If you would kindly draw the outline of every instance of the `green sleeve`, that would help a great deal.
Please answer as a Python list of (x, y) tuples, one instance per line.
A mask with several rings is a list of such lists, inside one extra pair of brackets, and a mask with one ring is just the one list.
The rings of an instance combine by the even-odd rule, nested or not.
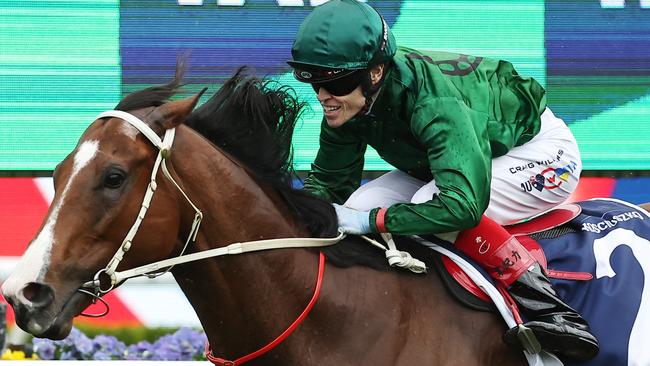
[(360, 185), (363, 169), (366, 144), (341, 127), (335, 129), (328, 126), (324, 119), (321, 125), (320, 144), (316, 158), (304, 182), (304, 189), (331, 202), (342, 204)]
[[(457, 231), (476, 226), (489, 203), (491, 172), (491, 153), (486, 129), (488, 116), (483, 113), (472, 110), (456, 98), (438, 98), (417, 105), (411, 123), (411, 127), (414, 134), (426, 148), (432, 174), (440, 192), (427, 202), (419, 204), (406, 203), (396, 204), (388, 208), (384, 220), (387, 231), (398, 234), (432, 234)], [(373, 219), (371, 225), (376, 230)], [(371, 217), (376, 217), (376, 211)]]

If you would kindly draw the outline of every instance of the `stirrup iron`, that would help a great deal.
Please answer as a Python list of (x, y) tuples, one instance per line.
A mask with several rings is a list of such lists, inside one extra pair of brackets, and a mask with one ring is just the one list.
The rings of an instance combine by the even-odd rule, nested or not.
[(523, 349), (527, 352), (531, 354), (535, 354), (539, 353), (542, 349), (541, 345), (531, 328), (527, 327), (523, 324), (516, 325), (516, 335)]

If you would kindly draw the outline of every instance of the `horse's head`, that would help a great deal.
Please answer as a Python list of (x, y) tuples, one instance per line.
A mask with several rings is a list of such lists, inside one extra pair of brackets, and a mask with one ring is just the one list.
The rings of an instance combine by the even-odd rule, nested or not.
[[(3, 295), (15, 310), (17, 325), (36, 336), (57, 339), (67, 336), (71, 328), (73, 317), (78, 315), (91, 303), (92, 297), (78, 290), (100, 270), (105, 268), (124, 240), (138, 216), (159, 150), (139, 131), (121, 118), (109, 117), (95, 120), (82, 135), (75, 149), (59, 164), (54, 172), (55, 197), (40, 230), (28, 247), (18, 266), (2, 286)], [(158, 187), (150, 208), (133, 241), (133, 248), (120, 264), (120, 268), (129, 268), (169, 257), (178, 248), (177, 239), (179, 225), (178, 195), (170, 182), (163, 178), (158, 178)], [(140, 108), (129, 112), (144, 122), (159, 136), (182, 123), (197, 103), (200, 94), (193, 97), (152, 107)]]

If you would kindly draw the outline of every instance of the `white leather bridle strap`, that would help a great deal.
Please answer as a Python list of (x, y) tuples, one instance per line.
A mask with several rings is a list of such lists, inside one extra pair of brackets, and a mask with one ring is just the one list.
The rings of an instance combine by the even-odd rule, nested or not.
[[(195, 216), (189, 235), (181, 252), (181, 256), (185, 251), (190, 242), (194, 241), (196, 237), (203, 216), (202, 213), (181, 188), (171, 175), (164, 161), (170, 157), (175, 134), (175, 128), (166, 129), (163, 140), (144, 122), (137, 117), (127, 112), (115, 110), (102, 112), (96, 119), (115, 117), (119, 118), (127, 122), (140, 131), (159, 150), (151, 173), (150, 182), (144, 195), (140, 210), (132, 226), (114, 255), (105, 268), (96, 273), (94, 281), (84, 284), (84, 287), (94, 287), (97, 292), (101, 293), (105, 293), (109, 291), (119, 282), (116, 278), (115, 273), (126, 252), (131, 248), (132, 241), (145, 217), (157, 187), (156, 177), (159, 169), (162, 165), (162, 170), (165, 177), (172, 182), (195, 211)], [(110, 279), (110, 287), (103, 289), (101, 287), (100, 277), (102, 274), (107, 275)]]
[(176, 265), (208, 258), (229, 255), (234, 255), (265, 250), (289, 248), (310, 248), (330, 246), (337, 243), (345, 237), (345, 234), (340, 233), (337, 237), (331, 238), (292, 238), (272, 239), (253, 241), (242, 243), (234, 243), (227, 246), (185, 255), (164, 260), (120, 272), (115, 272), (115, 277), (118, 283), (130, 278), (141, 276), (159, 271), (165, 268)]
[[(117, 117), (129, 123), (138, 130), (160, 150), (166, 149), (170, 149), (173, 142), (173, 136), (169, 139), (165, 135), (165, 139), (161, 139), (148, 125), (137, 117), (127, 112), (116, 110), (109, 110), (98, 115), (96, 119), (111, 117)], [(165, 131), (173, 131), (176, 129), (169, 129)]]

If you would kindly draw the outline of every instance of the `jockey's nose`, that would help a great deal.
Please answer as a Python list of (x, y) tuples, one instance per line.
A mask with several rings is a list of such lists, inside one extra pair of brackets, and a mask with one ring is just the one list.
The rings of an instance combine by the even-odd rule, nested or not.
[(18, 301), (30, 307), (35, 310), (48, 307), (54, 300), (54, 291), (49, 285), (35, 282), (30, 282), (19, 291), (17, 301)]

